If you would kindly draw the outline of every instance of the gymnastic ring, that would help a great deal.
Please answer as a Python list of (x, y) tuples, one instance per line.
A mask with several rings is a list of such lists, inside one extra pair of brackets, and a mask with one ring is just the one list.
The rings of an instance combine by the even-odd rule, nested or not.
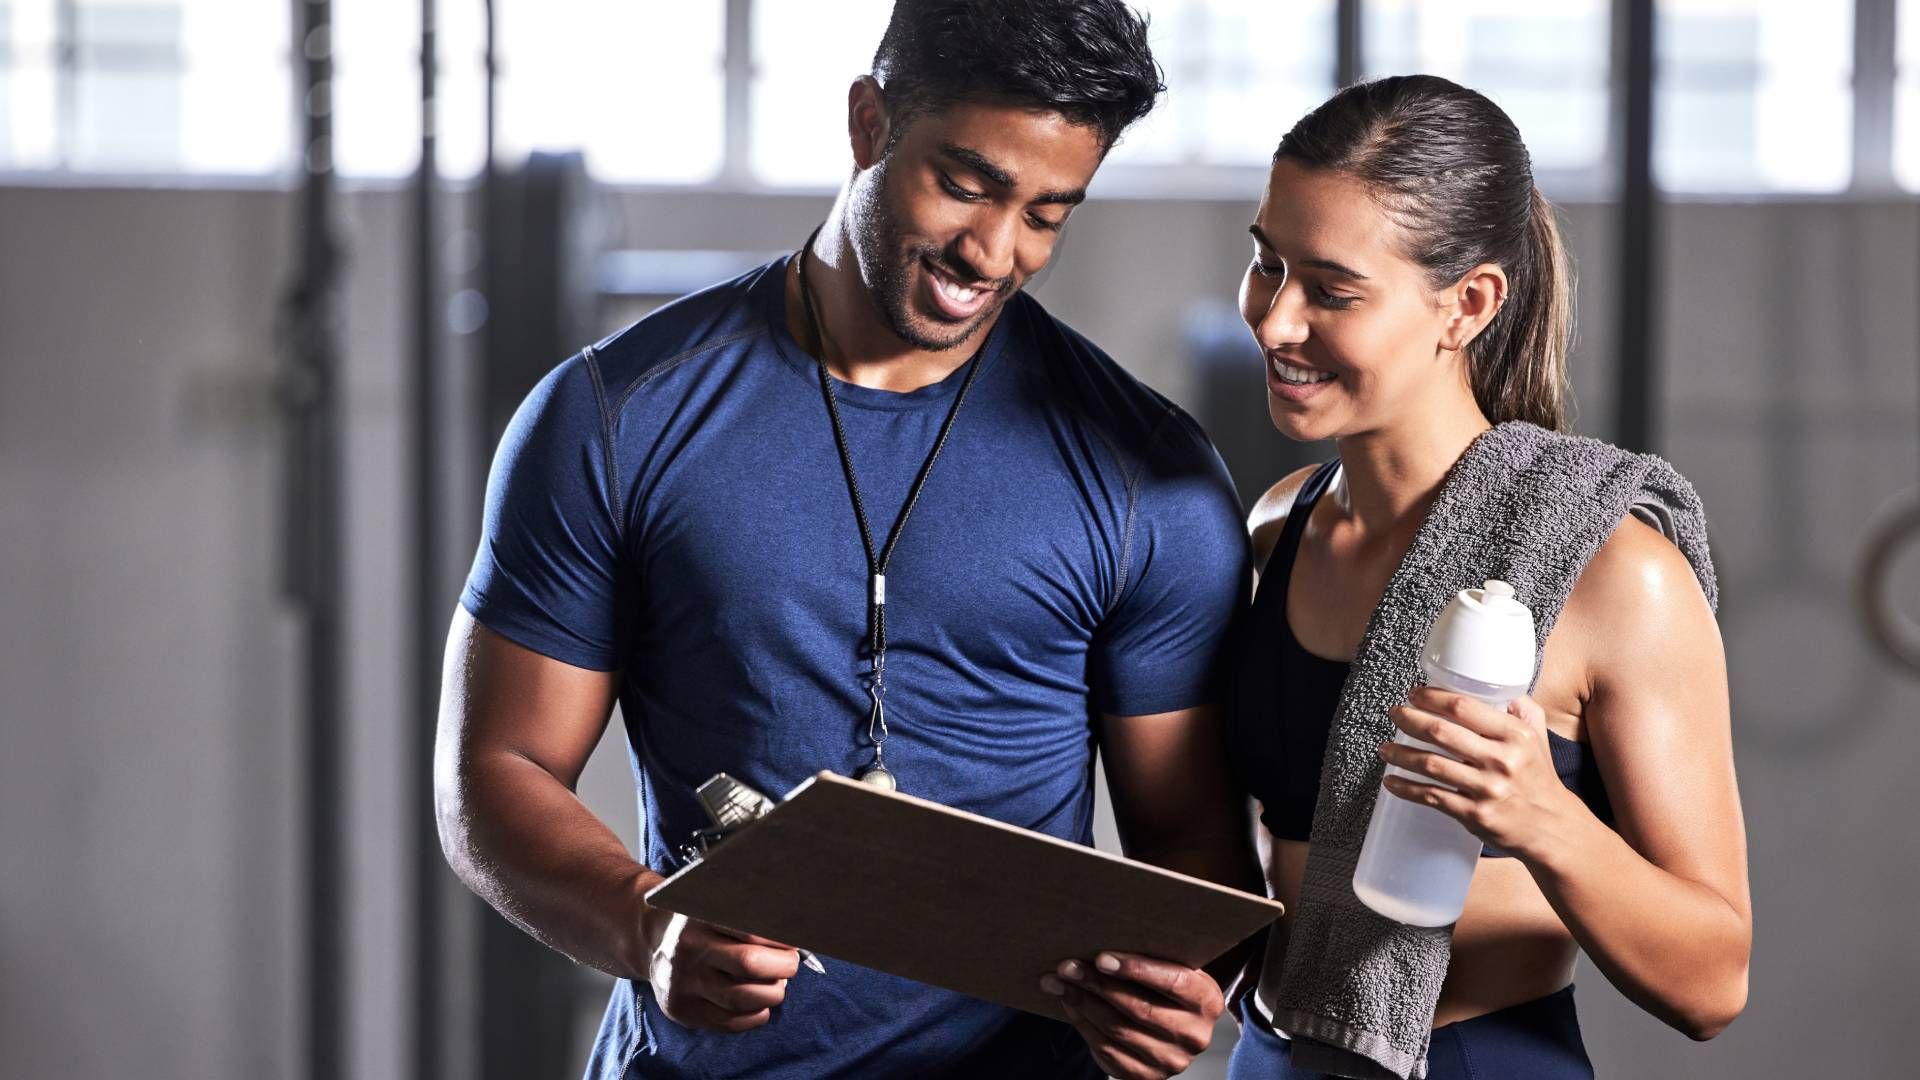
[(1897, 555), (1904, 546), (1920, 543), (1920, 490), (1905, 496), (1877, 516), (1867, 532), (1867, 540), (1855, 582), (1855, 601), (1869, 635), (1879, 649), (1894, 661), (1916, 672), (1920, 672), (1920, 625), (1894, 607), (1889, 580)]

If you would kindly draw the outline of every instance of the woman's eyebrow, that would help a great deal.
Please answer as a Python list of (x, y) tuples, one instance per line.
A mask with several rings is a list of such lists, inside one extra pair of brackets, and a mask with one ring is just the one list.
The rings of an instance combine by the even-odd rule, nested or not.
[[(1315, 256), (1303, 260), (1297, 265), (1328, 271), (1358, 281), (1368, 280), (1368, 276), (1334, 260)], [(1261, 245), (1271, 250), (1277, 250), (1258, 225), (1254, 224), (1249, 227), (1249, 232)]]

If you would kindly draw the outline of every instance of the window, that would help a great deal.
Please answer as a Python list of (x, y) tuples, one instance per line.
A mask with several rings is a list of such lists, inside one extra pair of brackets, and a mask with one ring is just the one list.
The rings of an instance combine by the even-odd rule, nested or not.
[(870, 71), (873, 54), (887, 23), (893, 0), (844, 0), (834, 6), (831, 18), (823, 16), (822, 4), (763, 2), (753, 5), (751, 28), (754, 76), (750, 101), (750, 169), (755, 180), (775, 186), (838, 186), (852, 168), (844, 105), (847, 88), (857, 77)]
[(1900, 184), (1908, 190), (1920, 191), (1920, 0), (1901, 0), (1896, 15), (1896, 82), (1894, 112), (1894, 172)]
[(12, 124), (11, 75), (13, 66), (12, 13), (9, 5), (0, 2), (0, 167), (6, 167), (12, 156)]
[[(293, 3), (277, 0), (0, 0), (0, 169), (276, 175), (290, 167), (296, 135)], [(498, 150), (508, 160), (533, 148), (582, 148), (595, 175), (617, 182), (700, 183), (717, 175), (724, 140), (722, 42), (724, 0), (688, 0), (670, 5), (617, 2), (539, 5), (536, 0), (495, 0), (499, 23)], [(334, 0), (334, 165), (345, 176), (402, 177), (416, 169), (419, 149), (419, 5), (389, 0)], [(472, 176), (480, 170), (485, 143), (482, 5), (449, 0), (437, 6), (439, 162), (449, 176)]]
[(78, 166), (90, 168), (176, 167), (184, 156), (181, 94), (184, 78), (182, 10), (174, 4), (89, 4), (74, 11), (75, 34), (73, 159)]
[(295, 145), (294, 110), (291, 101), (292, 5), (254, 0), (175, 0), (184, 29), (184, 65), (179, 84), (182, 155), (176, 167), (190, 171), (225, 174), (271, 174), (285, 166)]
[(255, 173), (272, 171), (285, 161), (292, 137), (286, 59), (290, 6), (237, 0), (11, 0), (0, 11), (0, 168)]
[[(845, 177), (844, 89), (868, 68), (893, 0), (684, 0), (671, 4), (613, 0), (497, 0), (497, 152), (508, 165), (531, 149), (581, 149), (595, 178), (618, 183), (828, 188)], [(0, 0), (0, 171), (60, 170), (279, 177), (289, 173), (298, 138), (296, 0)], [(1888, 159), (1898, 183), (1920, 191), (1920, 0), (1858, 0), (1897, 11), (1893, 69), (1882, 52), (1863, 52), (1861, 148), (1854, 148), (1854, 3), (1792, 0), (1656, 0), (1655, 176), (1666, 191), (1696, 194), (1845, 191), (1856, 179), (1884, 186)], [(1114, 148), (1100, 186), (1144, 193), (1245, 192), (1246, 170), (1263, 166), (1285, 130), (1334, 90), (1338, 0), (1129, 0), (1151, 19), (1151, 39), (1170, 86), (1158, 107)], [(1611, 34), (1620, 0), (1454, 0), (1359, 0), (1363, 74), (1432, 71), (1487, 93), (1515, 119), (1550, 190), (1603, 191), (1615, 174)], [(333, 163), (345, 177), (403, 178), (415, 169), (419, 151), (418, 5), (404, 0), (333, 0), (335, 74)], [(439, 168), (453, 178), (477, 175), (485, 152), (483, 0), (441, 0), (437, 7)], [(727, 56), (729, 43), (750, 44), (749, 57)]]
[(1852, 6), (1845, 4), (1810, 4), (1800, 0), (1659, 0), (1656, 14), (1655, 173), (1661, 187), (1678, 192), (1828, 192), (1844, 190), (1852, 176)]
[(6, 0), (0, 12), (0, 108), (0, 168), (40, 168), (55, 165), (55, 61), (53, 11), (51, 4), (29, 0)]
[[(688, 184), (714, 180), (720, 171), (725, 143), (724, 0), (678, 0), (674, 3), (603, 2), (554, 4), (535, 0), (497, 0), (500, 74), (498, 139), (501, 156), (509, 161), (533, 149), (581, 148), (590, 172), (602, 181)], [(472, 120), (476, 134), (481, 131), (482, 68), (473, 63), (463, 69), (471, 79), (471, 105), (449, 99), (447, 107)], [(477, 22), (470, 33), (474, 57), (482, 46)], [(815, 8), (811, 3), (779, 6)]]
[(1109, 161), (1126, 166), (1264, 166), (1290, 125), (1334, 91), (1335, 0), (1134, 0), (1134, 6), (1150, 19), (1150, 41), (1170, 89), (1153, 112), (1123, 137)]
[[(1109, 160), (1119, 166), (1264, 165), (1287, 126), (1332, 91), (1333, 0), (1273, 4), (1270, 0), (1137, 0), (1135, 6), (1151, 19), (1151, 41), (1171, 87), (1154, 112), (1128, 132)], [(892, 0), (848, 0), (826, 21), (812, 5), (765, 2), (754, 4), (751, 33), (754, 44), (750, 169), (753, 180), (776, 186), (838, 184), (849, 169), (842, 104), (848, 83), (870, 69), (872, 54), (886, 26)]]
[[(332, 10), (331, 41), (333, 60), (333, 166), (342, 176), (403, 176), (415, 170), (419, 157), (419, 5), (390, 0), (335, 0)], [(445, 171), (470, 174), (473, 170), (459, 168), (464, 159), (479, 157), (475, 148), (459, 146), (459, 139), (444, 131), (436, 152)], [(442, 41), (439, 49), (441, 82), (450, 81), (457, 64)], [(439, 115), (450, 118), (458, 108), (469, 104), (450, 94), (443, 97)], [(443, 33), (453, 28), (445, 25), (436, 28)]]
[(1485, 94), (1507, 112), (1526, 142), (1537, 174), (1596, 173), (1605, 165), (1609, 107), (1610, 7), (1608, 0), (1569, 0), (1549, 6), (1514, 0), (1484, 0), (1436, 5), (1410, 0), (1372, 0), (1364, 5), (1361, 40), (1367, 77), (1419, 72), (1440, 75)]
[[(496, 0), (497, 152), (508, 163), (535, 149), (581, 149), (594, 176), (610, 182), (699, 183), (713, 179), (719, 170), (724, 139), (722, 55), (724, 0), (684, 0), (675, 4), (600, 3), (542, 4), (535, 0)], [(419, 6), (383, 0), (334, 0), (337, 78), (336, 165), (344, 176), (398, 177), (412, 173), (419, 157)], [(437, 6), (437, 153), (442, 174), (469, 178), (481, 171), (485, 150), (484, 27), (480, 3), (442, 3)]]

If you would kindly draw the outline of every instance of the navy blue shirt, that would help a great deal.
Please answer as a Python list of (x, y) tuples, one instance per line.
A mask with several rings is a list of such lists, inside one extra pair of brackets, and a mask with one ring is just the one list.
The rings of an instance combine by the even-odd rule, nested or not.
[[(647, 865), (671, 873), (680, 843), (705, 822), (694, 789), (722, 770), (777, 798), (820, 769), (852, 774), (867, 763), (865, 672), (867, 565), (813, 362), (785, 330), (783, 260), (670, 305), (560, 365), (527, 397), (501, 441), (489, 483), (482, 541), (461, 601), (479, 622), (514, 642), (575, 667), (621, 671), (620, 700), (642, 810)], [(1224, 467), (1193, 421), (1023, 294), (1010, 299), (979, 356), (980, 372), (887, 571), (889, 766), (909, 793), (1080, 843), (1091, 842), (1093, 716), (1161, 713), (1219, 701), (1226, 633), (1250, 579), (1240, 510)], [(589, 1075), (698, 1076), (1099, 1076), (1076, 1033), (1064, 1025), (827, 958), (827, 975), (801, 970), (769, 1025), (733, 1036), (687, 1031), (663, 1017), (645, 984), (618, 983)], [(966, 372), (905, 394), (837, 383), (843, 420), (877, 543), (882, 543)]]

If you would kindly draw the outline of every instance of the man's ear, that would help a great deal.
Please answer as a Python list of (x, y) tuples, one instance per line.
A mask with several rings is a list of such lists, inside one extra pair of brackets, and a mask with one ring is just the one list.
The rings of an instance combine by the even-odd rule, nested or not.
[(1441, 348), (1450, 351), (1462, 351), (1491, 322), (1507, 299), (1509, 283), (1504, 270), (1496, 264), (1484, 263), (1473, 268), (1444, 294), (1443, 314), (1446, 320), (1440, 339)]
[(880, 84), (870, 75), (863, 75), (850, 84), (848, 100), (848, 131), (854, 163), (858, 170), (865, 171), (879, 162), (885, 151), (890, 137), (891, 118)]

